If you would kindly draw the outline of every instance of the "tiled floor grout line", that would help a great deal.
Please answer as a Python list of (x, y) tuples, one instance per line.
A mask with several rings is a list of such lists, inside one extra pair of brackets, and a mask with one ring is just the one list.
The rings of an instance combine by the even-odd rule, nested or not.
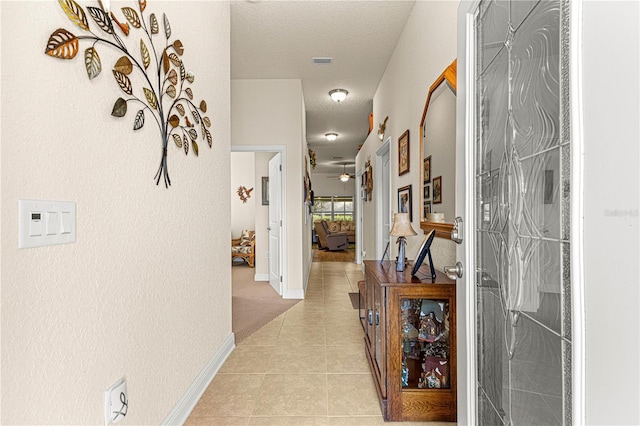
[[(227, 390), (223, 388), (212, 389), (221, 401), (229, 399), (231, 412), (221, 411), (214, 398), (207, 404), (214, 410), (201, 412), (193, 419), (195, 424), (332, 424), (381, 424), (381, 414), (377, 413), (377, 397), (367, 392), (362, 394), (367, 377), (371, 377), (370, 370), (362, 368), (360, 350), (365, 351), (361, 339), (353, 340), (358, 333), (349, 320), (353, 315), (348, 293), (357, 291), (357, 282), (363, 278), (361, 270), (350, 264), (313, 263), (307, 290), (309, 297), (282, 314), (277, 325), (254, 339), (240, 345), (239, 356), (229, 368), (229, 372), (218, 374), (229, 378), (220, 382), (234, 384), (234, 374), (242, 384), (230, 399), (225, 397)], [(303, 413), (291, 405), (292, 388), (284, 394), (284, 403), (269, 397), (279, 395), (282, 384), (298, 386), (303, 383), (314, 381), (309, 377), (316, 377), (323, 382), (325, 402), (324, 407), (316, 401), (310, 405), (311, 411)], [(318, 324), (313, 317), (317, 314), (322, 322), (322, 328), (314, 328), (324, 332), (324, 341), (316, 348), (325, 350), (322, 357), (316, 357), (317, 362), (308, 366), (298, 361), (284, 345), (299, 346), (301, 352), (313, 353), (313, 335), (295, 330), (299, 326), (312, 328)], [(287, 363), (277, 361), (284, 352), (298, 365), (291, 373), (279, 371), (287, 369)], [(246, 376), (260, 377), (259, 385), (254, 381), (252, 387), (246, 387), (252, 380)], [(245, 366), (261, 372), (244, 372)], [(267, 365), (261, 367), (258, 363), (260, 359), (265, 360)], [(324, 372), (316, 363), (324, 361)], [(278, 407), (281, 403), (285, 409), (280, 414)], [(229, 421), (225, 421), (225, 417), (237, 419)], [(233, 411), (233, 407), (238, 407), (241, 411)], [(313, 395), (308, 391), (304, 390), (306, 395)], [(307, 385), (300, 389), (310, 389)]]

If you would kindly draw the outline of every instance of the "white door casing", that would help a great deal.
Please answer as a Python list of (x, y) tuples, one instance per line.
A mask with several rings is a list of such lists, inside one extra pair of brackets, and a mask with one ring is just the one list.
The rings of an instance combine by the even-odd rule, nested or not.
[(476, 425), (477, 380), (476, 375), (476, 323), (475, 288), (472, 273), (475, 269), (473, 248), (474, 244), (474, 233), (471, 225), (474, 221), (473, 204), (474, 200), (473, 185), (473, 173), (467, 173), (473, 166), (473, 144), (469, 143), (467, 148), (467, 141), (473, 141), (474, 110), (475, 106), (473, 101), (474, 85), (471, 69), (474, 65), (472, 54), (475, 48), (474, 20), (479, 0), (462, 1), (458, 10), (458, 35), (456, 127), (456, 169), (455, 216), (463, 218), (462, 241), (456, 248), (456, 258), (462, 263), (464, 270), (462, 278), (457, 280), (457, 324), (458, 420), (459, 424)]
[(361, 183), (362, 181), (362, 176), (365, 172), (365, 168), (363, 168), (357, 172), (355, 186), (356, 186), (355, 195), (355, 203), (356, 237), (356, 249), (355, 264), (362, 264), (363, 256), (362, 257), (363, 239), (362, 231), (363, 225), (363, 204)]
[(383, 144), (376, 152), (376, 165), (374, 171), (374, 186), (376, 189), (373, 193), (377, 195), (375, 200), (376, 206), (376, 259), (381, 259), (384, 253), (386, 247), (390, 240), (389, 233), (391, 229), (391, 214), (392, 208), (390, 192), (391, 179), (390, 178), (391, 169), (390, 158), (390, 146), (391, 138), (387, 137)]
[(282, 170), (280, 174), (280, 184), (275, 186), (270, 184), (269, 187), (278, 191), (279, 209), (282, 223), (280, 230), (279, 246), (276, 250), (279, 258), (279, 274), (282, 278), (279, 285), (280, 290), (279, 294), (287, 296), (288, 288), (288, 280), (287, 257), (283, 255), (287, 250), (287, 216), (286, 212), (287, 200), (282, 194), (286, 194), (286, 165), (287, 161), (286, 150), (286, 146), (282, 145), (231, 145), (231, 152), (250, 152), (277, 153), (281, 160)]

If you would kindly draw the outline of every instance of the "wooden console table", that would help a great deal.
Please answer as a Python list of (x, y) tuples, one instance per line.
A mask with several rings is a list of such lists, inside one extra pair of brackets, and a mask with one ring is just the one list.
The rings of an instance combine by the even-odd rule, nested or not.
[(437, 271), (435, 283), (431, 282), (428, 266), (424, 266), (417, 272), (417, 278), (412, 277), (410, 266), (403, 272), (395, 272), (395, 262), (365, 261), (365, 276), (364, 307), (361, 318), (365, 332), (365, 348), (376, 386), (384, 418), (391, 421), (457, 421), (456, 322), (456, 283)]

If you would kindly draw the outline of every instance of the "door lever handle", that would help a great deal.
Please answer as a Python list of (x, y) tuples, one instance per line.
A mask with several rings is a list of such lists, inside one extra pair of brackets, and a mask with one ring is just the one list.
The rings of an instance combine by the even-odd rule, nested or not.
[(459, 278), (462, 278), (463, 274), (463, 265), (459, 262), (457, 262), (455, 266), (445, 266), (443, 269), (448, 278), (455, 280)]

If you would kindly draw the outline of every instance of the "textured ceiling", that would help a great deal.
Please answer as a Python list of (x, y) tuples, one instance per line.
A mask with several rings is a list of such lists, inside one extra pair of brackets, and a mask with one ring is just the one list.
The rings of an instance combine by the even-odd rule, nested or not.
[[(414, 4), (413, 1), (271, 1), (238, 1), (231, 4), (231, 75), (233, 79), (301, 79), (306, 107), (307, 140), (311, 149), (316, 152), (317, 162), (316, 172), (342, 172), (344, 162), (353, 164), (346, 169), (353, 173), (353, 165), (358, 146), (365, 141), (369, 128), (368, 114), (372, 111), (372, 99)], [(330, 99), (328, 92), (336, 87), (349, 90), (347, 100), (337, 105)], [(329, 65), (313, 65), (312, 57), (333, 57), (333, 63)], [(339, 133), (338, 140), (328, 143), (323, 135), (329, 132)]]

